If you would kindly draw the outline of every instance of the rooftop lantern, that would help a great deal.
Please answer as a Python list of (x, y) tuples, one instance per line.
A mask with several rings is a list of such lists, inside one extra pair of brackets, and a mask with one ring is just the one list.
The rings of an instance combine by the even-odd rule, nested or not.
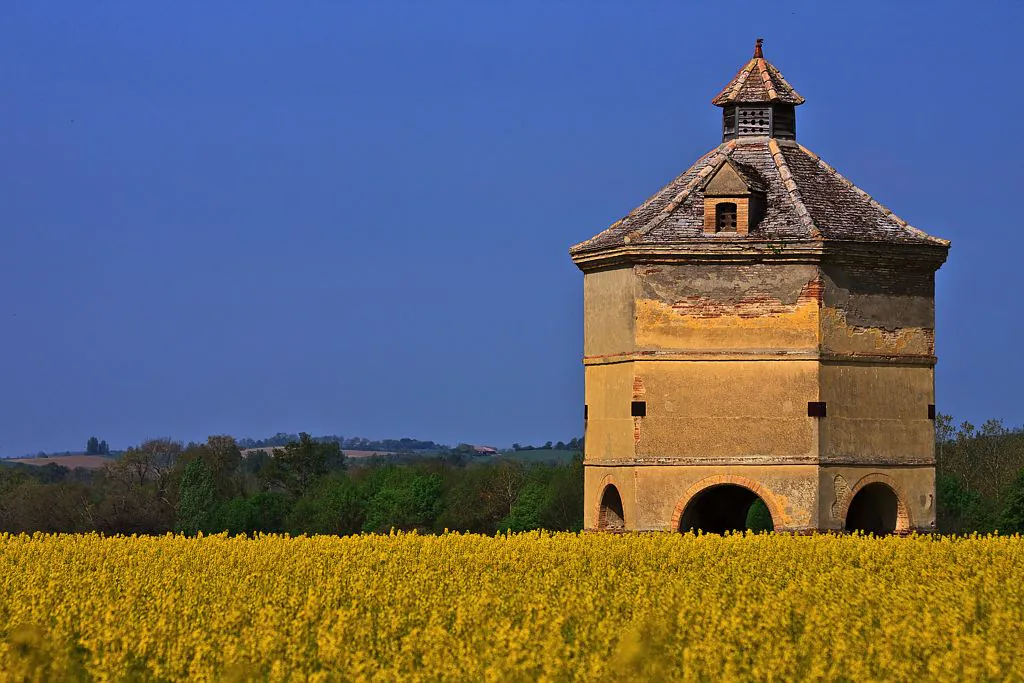
[(778, 70), (763, 57), (763, 38), (757, 38), (753, 57), (711, 102), (723, 108), (723, 141), (745, 136), (763, 136), (785, 139), (796, 139), (795, 106), (803, 104), (805, 100), (789, 84)]

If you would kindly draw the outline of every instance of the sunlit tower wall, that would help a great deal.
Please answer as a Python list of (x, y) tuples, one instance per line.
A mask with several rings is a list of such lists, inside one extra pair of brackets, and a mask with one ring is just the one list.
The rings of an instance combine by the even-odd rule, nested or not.
[(948, 254), (949, 242), (919, 231), (883, 207), (796, 140), (796, 108), (804, 100), (763, 56), (759, 40), (754, 56), (712, 102), (723, 110), (722, 143), (619, 222), (569, 251), (584, 275), (585, 457), (585, 527), (609, 530), (743, 529), (753, 505), (762, 500), (777, 531), (860, 529), (879, 533), (934, 529), (934, 276)]

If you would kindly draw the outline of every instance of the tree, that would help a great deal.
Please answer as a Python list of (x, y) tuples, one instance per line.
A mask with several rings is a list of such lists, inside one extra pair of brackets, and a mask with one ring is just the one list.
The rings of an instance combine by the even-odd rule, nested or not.
[(291, 498), (287, 494), (271, 492), (261, 492), (249, 497), (237, 497), (220, 504), (214, 515), (215, 524), (213, 525), (216, 530), (224, 530), (231, 534), (250, 534), (258, 532), (275, 533), (284, 533), (287, 529), (285, 520), (292, 508)]
[(937, 512), (937, 526), (939, 531), (945, 533), (969, 533), (973, 531), (986, 532), (994, 530), (996, 519), (996, 509), (991, 501), (985, 498), (980, 492), (966, 488), (957, 477), (947, 473), (939, 473), (936, 478)]
[(321, 534), (336, 534), (341, 535), (359, 533), (364, 523), (364, 502), (359, 486), (347, 476), (343, 474), (333, 474), (322, 479), (296, 502), (287, 521), (287, 528), (294, 533)]
[(88, 455), (96, 455), (100, 454), (100, 443), (98, 437), (93, 436), (88, 439), (85, 453)]
[(582, 456), (576, 453), (569, 465), (552, 468), (545, 492), (541, 514), (541, 524), (545, 529), (578, 531), (583, 529), (584, 483), (584, 472)]
[(500, 520), (509, 514), (509, 506), (497, 492), (495, 466), (488, 464), (446, 472), (442, 496), (442, 509), (435, 523), (435, 530), (440, 531), (445, 529), (486, 534), (494, 533)]
[(262, 476), (269, 487), (288, 492), (297, 497), (302, 495), (316, 479), (325, 474), (329, 468), (337, 470), (345, 469), (345, 457), (337, 443), (317, 443), (306, 433), (301, 433), (298, 442), (290, 442), (282, 448), (274, 448), (273, 458), (263, 470)]
[(98, 448), (100, 455), (105, 455), (105, 456), (110, 454), (110, 449), (108, 443), (104, 440), (99, 442)]
[(432, 528), (441, 510), (442, 479), (438, 473), (419, 473), (412, 468), (389, 465), (381, 468), (367, 480), (367, 499), (363, 529), (372, 532), (386, 532), (393, 528), (407, 530)]
[(495, 495), (510, 515), (526, 478), (524, 468), (520, 462), (505, 460), (495, 466), (493, 487)]
[(499, 523), (499, 530), (505, 530), (515, 532), (526, 531), (540, 528), (546, 490), (543, 484), (532, 482), (523, 486), (508, 516)]
[(1019, 533), (1024, 534), (1024, 469), (1021, 469), (1008, 489), (1004, 498), (1004, 504), (999, 519), (999, 531), (1005, 533)]
[(197, 459), (186, 467), (180, 484), (178, 505), (176, 509), (177, 515), (176, 530), (191, 535), (201, 531), (210, 531), (217, 505), (215, 482), (212, 474), (202, 460)]
[(132, 482), (140, 486), (149, 481), (155, 482), (159, 491), (163, 493), (166, 488), (168, 475), (182, 452), (182, 443), (167, 438), (146, 440), (137, 447), (129, 447), (117, 462), (108, 466), (130, 478)]

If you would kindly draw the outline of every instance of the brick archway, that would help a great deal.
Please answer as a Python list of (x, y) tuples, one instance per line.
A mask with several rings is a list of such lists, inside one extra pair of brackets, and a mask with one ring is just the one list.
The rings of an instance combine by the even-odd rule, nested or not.
[(625, 531), (625, 525), (624, 502), (622, 498), (622, 488), (619, 483), (613, 475), (608, 474), (601, 481), (597, 488), (598, 494), (595, 504), (596, 509), (595, 520), (595, 526), (597, 530), (608, 530), (607, 509), (604, 505), (605, 496), (609, 488), (614, 488), (616, 494), (619, 500), (622, 519), (622, 528), (614, 531)]
[(896, 527), (893, 533), (900, 534), (908, 534), (913, 527), (910, 511), (906, 503), (907, 497), (901, 486), (892, 478), (882, 473), (872, 473), (864, 476), (851, 488), (840, 504), (837, 511), (837, 517), (842, 523), (845, 528), (850, 506), (854, 498), (862, 489), (871, 484), (882, 484), (889, 488), (895, 496), (897, 501)]
[(689, 487), (676, 505), (672, 517), (672, 531), (678, 531), (686, 508), (694, 499), (697, 495), (710, 488), (723, 485), (736, 485), (747, 489), (757, 495), (766, 505), (772, 518), (773, 529), (779, 530), (782, 518), (782, 510), (773, 495), (757, 482), (744, 476), (732, 474), (724, 474), (720, 475), (713, 475), (700, 480)]

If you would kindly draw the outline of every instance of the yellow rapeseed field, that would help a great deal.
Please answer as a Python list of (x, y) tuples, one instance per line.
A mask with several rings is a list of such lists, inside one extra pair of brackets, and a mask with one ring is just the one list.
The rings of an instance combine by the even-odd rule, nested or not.
[(665, 534), (620, 535), (527, 533), (502, 537), (449, 534), (336, 537), (102, 537), (95, 535), (0, 536), (0, 676), (4, 680), (454, 680), (458, 681), (669, 680), (1003, 680), (1024, 678), (1024, 537), (928, 538), (758, 535), (704, 536)]

